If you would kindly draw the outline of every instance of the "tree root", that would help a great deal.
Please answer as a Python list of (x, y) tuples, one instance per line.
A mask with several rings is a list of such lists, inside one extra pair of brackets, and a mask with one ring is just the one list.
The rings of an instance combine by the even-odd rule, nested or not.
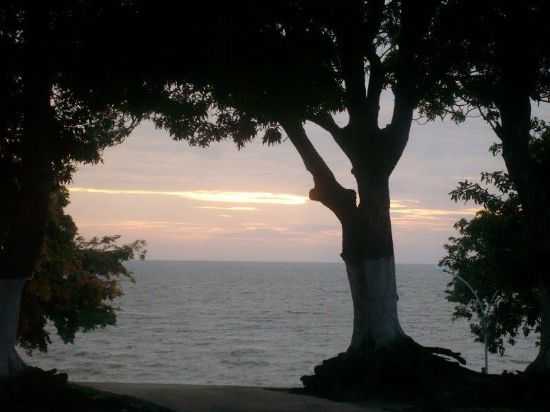
[(460, 353), (451, 351), (450, 349), (438, 347), (424, 347), (424, 351), (425, 350), (435, 355), (442, 355), (454, 359), (460, 363), (462, 365), (466, 365), (466, 360), (462, 357)]
[(390, 346), (375, 351), (367, 355), (362, 354), (342, 353), (333, 358), (326, 360), (314, 368), (315, 374), (302, 377), (305, 393), (340, 401), (357, 401), (375, 398), (411, 402), (421, 406), (423, 410), (450, 410), (450, 407), (524, 407), (528, 405), (533, 410), (538, 410), (537, 405), (547, 405), (550, 398), (550, 380), (534, 380), (523, 374), (485, 375), (463, 367), (464, 359), (457, 353), (444, 348), (424, 347), (416, 343), (409, 337)]

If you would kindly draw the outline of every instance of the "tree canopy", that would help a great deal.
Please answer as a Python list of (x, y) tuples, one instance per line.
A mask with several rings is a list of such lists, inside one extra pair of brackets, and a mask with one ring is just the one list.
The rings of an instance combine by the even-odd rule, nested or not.
[[(98, 162), (104, 148), (121, 142), (135, 126), (135, 119), (119, 109), (122, 101), (117, 88), (110, 94), (95, 94), (85, 82), (86, 76), (80, 74), (96, 71), (97, 75), (105, 71), (100, 62), (85, 69), (73, 66), (82, 52), (83, 37), (79, 30), (89, 26), (97, 15), (87, 14), (80, 9), (86, 4), (69, 4), (65, 2), (17, 2), (7, 1), (0, 9), (0, 18), (3, 28), (0, 32), (0, 44), (8, 62), (3, 68), (0, 83), (0, 171), (3, 175), (1, 190), (5, 195), (1, 203), (0, 236), (0, 255), (4, 264), (0, 276), (29, 276), (39, 255), (47, 218), (50, 193), (69, 181), (76, 162)], [(79, 78), (78, 89), (74, 80)], [(101, 8), (94, 9), (98, 14)], [(87, 95), (82, 90), (90, 91)]]

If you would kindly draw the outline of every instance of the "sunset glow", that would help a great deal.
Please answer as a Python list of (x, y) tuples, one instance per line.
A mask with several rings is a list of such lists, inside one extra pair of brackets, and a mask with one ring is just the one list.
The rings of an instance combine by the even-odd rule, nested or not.
[(189, 191), (162, 191), (140, 190), (106, 189), (78, 187), (70, 187), (70, 192), (90, 193), (116, 195), (144, 195), (177, 197), (192, 200), (208, 202), (236, 203), (247, 204), (267, 204), (290, 205), (304, 205), (307, 201), (307, 197), (283, 193), (257, 192), (210, 191), (203, 190)]
[[(136, 130), (128, 141), (105, 152), (103, 164), (93, 166), (81, 165), (73, 181), (68, 211), (74, 218), (81, 235), (87, 238), (109, 234), (120, 234), (124, 241), (146, 239), (149, 259), (300, 261), (340, 261), (342, 228), (334, 214), (321, 204), (306, 198), (313, 182), (292, 145), (287, 142), (270, 148), (252, 142), (244, 151), (237, 151), (231, 143), (221, 143), (207, 149), (184, 146), (150, 124), (145, 123)], [(424, 126), (417, 129), (417, 138), (411, 140), (406, 157), (392, 176), (391, 217), (395, 243), (396, 259), (401, 262), (437, 262), (444, 252), (443, 246), (454, 233), (453, 224), (461, 218), (472, 218), (476, 211), (471, 204), (456, 204), (449, 199), (448, 193), (463, 176), (474, 179), (479, 170), (474, 167), (458, 167), (455, 161), (465, 136), (452, 140), (436, 138), (442, 134)], [(311, 129), (312, 137), (346, 187), (354, 188), (354, 181), (345, 179), (349, 174), (349, 164), (336, 156), (332, 142), (316, 130)], [(437, 154), (435, 163), (428, 163), (428, 150)], [(487, 170), (502, 170), (502, 165), (488, 163)], [(478, 153), (487, 154), (486, 144), (480, 141)]]
[(197, 208), (201, 209), (214, 210), (236, 211), (254, 211), (259, 210), (255, 207), (241, 206), (231, 206), (227, 207), (221, 206), (198, 206)]

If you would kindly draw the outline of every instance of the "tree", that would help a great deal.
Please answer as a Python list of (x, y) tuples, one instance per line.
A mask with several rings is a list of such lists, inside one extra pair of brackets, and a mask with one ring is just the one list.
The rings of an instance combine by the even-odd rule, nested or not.
[(527, 274), (538, 282), (538, 296), (542, 314), (540, 351), (534, 362), (526, 370), (536, 374), (550, 374), (550, 274), (548, 270), (547, 257), (550, 253), (550, 192), (547, 180), (549, 163), (541, 157), (541, 153), (532, 149), (534, 138), (531, 131), (537, 121), (532, 112), (532, 103), (550, 102), (550, 47), (546, 40), (550, 34), (546, 19), (550, 11), (548, 2), (537, 0), (519, 2), (509, 1), (489, 1), (480, 3), (473, 1), (451, 2), (456, 17), (454, 25), (449, 25), (449, 30), (454, 36), (458, 54), (462, 55), (462, 64), (458, 64), (452, 84), (446, 88), (453, 96), (449, 107), (456, 119), (463, 120), (468, 111), (477, 110), (494, 131), (502, 145), (502, 155), (506, 165), (508, 175), (516, 190), (523, 209), (527, 231), (526, 239), (529, 253), (524, 262)]
[[(4, 198), (0, 205), (0, 259), (3, 264), (0, 272), (0, 378), (21, 373), (21, 362), (14, 348), (18, 311), (24, 279), (30, 277), (37, 267), (44, 241), (51, 196), (70, 180), (75, 164), (98, 162), (104, 149), (124, 140), (141, 119), (152, 112), (161, 110), (179, 116), (179, 124), (195, 125), (194, 119), (205, 116), (204, 102), (192, 95), (176, 104), (167, 98), (164, 82), (155, 80), (175, 71), (188, 73), (191, 67), (196, 77), (200, 77), (201, 69), (177, 50), (159, 48), (158, 39), (141, 24), (161, 26), (167, 17), (162, 2), (100, 0), (33, 2), (6, 0), (0, 5), (0, 46), (6, 61), (0, 74), (0, 168)], [(180, 28), (170, 41), (177, 41), (192, 57), (205, 51), (192, 35), (185, 42), (178, 36), (191, 32), (182, 30), (181, 16), (189, 16), (190, 27), (197, 29), (191, 7), (180, 6), (176, 27)], [(158, 49), (157, 59), (142, 59), (143, 51)], [(199, 4), (196, 9), (207, 13), (212, 6)]]
[[(484, 173), (481, 178), (481, 184), (467, 181), (460, 182), (458, 187), (451, 194), (451, 198), (456, 201), (470, 201), (482, 207), (471, 220), (461, 219), (454, 225), (459, 237), (451, 237), (446, 246), (447, 254), (439, 264), (454, 277), (449, 284), (447, 299), (455, 304), (454, 318), (465, 318), (470, 321), (471, 330), (478, 341), (484, 341), (486, 332), (490, 351), (504, 355), (506, 343), (513, 345), (519, 333), (527, 336), (531, 333), (541, 334), (541, 308), (538, 297), (541, 292), (526, 269), (525, 261), (529, 255), (524, 211), (517, 192), (507, 173), (501, 172)], [(486, 329), (480, 324), (479, 319), (473, 320), (473, 315), (479, 313), (478, 303), (472, 293), (461, 281), (457, 280), (457, 275), (469, 282), (485, 306), (494, 306), (488, 314)], [(492, 147), (495, 154), (500, 150), (500, 146), (496, 145)], [(546, 136), (545, 147), (550, 142)], [(490, 188), (494, 188), (496, 193), (491, 192)]]
[[(0, 169), (3, 177), (0, 228), (0, 306), (0, 379), (22, 372), (22, 364), (14, 348), (20, 299), (25, 279), (31, 276), (40, 257), (48, 219), (49, 204), (52, 193), (69, 180), (76, 162), (98, 162), (104, 148), (122, 141), (135, 126), (135, 117), (127, 116), (116, 108), (125, 102), (120, 87), (98, 95), (86, 73), (95, 73), (96, 79), (108, 69), (101, 65), (97, 55), (80, 60), (87, 33), (84, 29), (99, 21), (104, 9), (98, 5), (90, 9), (90, 3), (80, 2), (71, 5), (65, 2), (29, 2), (5, 1), (0, 8), (0, 44), (7, 60), (0, 77)], [(91, 62), (95, 56), (96, 65), (80, 66)], [(116, 8), (118, 3), (112, 2), (112, 7)]]
[(126, 278), (132, 281), (131, 273), (124, 267), (124, 262), (137, 257), (143, 259), (145, 255), (145, 241), (137, 241), (123, 245), (117, 245), (118, 236), (105, 236), (87, 241), (78, 235), (77, 228), (70, 216), (63, 212), (68, 203), (68, 193), (64, 188), (52, 195), (46, 229), (46, 236), (39, 263), (32, 279), (28, 281), (23, 292), (21, 313), (19, 323), (18, 342), (29, 353), (36, 349), (46, 351), (50, 342), (50, 335), (46, 327), (48, 321), (52, 323), (61, 339), (66, 343), (73, 343), (78, 330), (85, 332), (116, 323), (116, 315), (113, 301), (122, 295), (120, 280)]
[[(428, 1), (417, 7), (408, 2), (371, 0), (345, 2), (329, 6), (312, 1), (288, 2), (260, 6), (252, 2), (232, 2), (231, 8), (215, 10), (216, 15), (208, 14), (207, 20), (218, 24), (201, 33), (202, 48), (219, 51), (219, 32), (224, 33), (226, 52), (195, 56), (202, 70), (198, 79), (175, 70), (165, 77), (165, 91), (174, 103), (201, 98), (207, 110), (205, 116), (192, 122), (173, 113), (160, 110), (151, 116), (158, 126), (168, 129), (175, 138), (203, 146), (230, 136), (240, 147), (260, 133), (267, 144), (280, 142), (284, 133), (296, 149), (315, 185), (308, 195), (332, 211), (342, 226), (342, 258), (346, 266), (354, 308), (353, 333), (345, 358), (373, 361), (379, 350), (405, 345), (420, 351), (405, 334), (398, 320), (394, 254), (389, 208), (390, 204), (389, 177), (399, 161), (407, 142), (415, 109), (424, 103), (446, 74), (447, 55), (435, 53), (434, 42), (441, 30), (442, 2)], [(303, 127), (307, 121), (319, 126), (331, 136), (351, 163), (356, 190), (342, 186), (315, 147)], [(175, 67), (181, 66), (175, 50), (186, 51), (173, 38), (181, 39), (172, 31), (180, 14), (170, 9), (165, 15), (174, 17), (151, 31), (158, 37), (159, 55), (172, 55)], [(393, 113), (390, 122), (382, 128), (379, 124), (381, 97), (384, 90), (391, 90), (394, 98)], [(335, 121), (334, 114), (346, 114), (349, 120), (343, 128)]]

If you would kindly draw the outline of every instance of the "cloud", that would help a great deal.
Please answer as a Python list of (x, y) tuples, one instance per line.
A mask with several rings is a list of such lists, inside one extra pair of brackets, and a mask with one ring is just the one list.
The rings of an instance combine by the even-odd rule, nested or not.
[[(223, 228), (218, 227), (221, 222), (205, 221), (201, 218), (188, 221), (149, 219), (127, 219), (120, 221), (104, 222), (79, 222), (79, 226), (89, 228), (94, 226), (98, 228), (118, 228), (130, 230), (154, 230), (176, 232), (186, 231), (190, 235), (200, 233), (201, 237), (210, 234), (223, 232), (227, 233), (244, 232), (268, 233), (287, 236), (327, 236), (331, 237), (339, 235), (340, 227), (336, 224), (297, 222), (284, 222), (279, 219), (272, 221), (272, 215), (256, 214), (258, 218), (262, 217), (267, 220), (243, 221), (228, 212), (251, 211), (258, 211), (256, 207), (240, 206), (199, 206), (194, 208), (217, 211), (221, 212), (215, 215), (225, 219), (233, 217), (238, 220), (228, 227), (228, 223), (223, 224)], [(391, 202), (391, 216), (394, 227), (402, 229), (414, 229), (420, 227), (426, 230), (450, 230), (454, 222), (462, 217), (471, 217), (479, 210), (475, 208), (466, 208), (452, 209), (423, 207), (417, 200), (397, 200)], [(213, 226), (217, 229), (212, 231)]]
[(390, 203), (390, 208), (393, 209), (406, 208), (410, 207), (409, 204), (418, 204), (422, 203), (418, 200), (408, 199), (402, 199), (400, 200), (391, 200)]
[(476, 208), (469, 208), (449, 209), (421, 207), (419, 201), (413, 200), (398, 200), (391, 202), (391, 210), (392, 222), (397, 225), (404, 228), (414, 228), (420, 225), (428, 229), (437, 230), (449, 230), (455, 220), (462, 217), (471, 217), (479, 210)]
[(237, 211), (256, 211), (259, 209), (255, 207), (241, 206), (231, 206), (227, 207), (221, 206), (199, 206), (195, 208), (201, 209), (216, 210)]
[(124, 220), (120, 221), (110, 222), (101, 221), (103, 222), (85, 221), (78, 222), (78, 227), (87, 229), (92, 228), (98, 228), (102, 230), (109, 229), (118, 230), (116, 229), (135, 230), (152, 230), (163, 229), (171, 227), (178, 227), (193, 228), (197, 227), (197, 224), (189, 222), (172, 221), (162, 220)]
[(307, 201), (307, 197), (283, 193), (259, 192), (216, 191), (197, 190), (193, 191), (163, 191), (141, 190), (106, 189), (78, 187), (72, 187), (68, 189), (72, 193), (86, 193), (116, 195), (140, 195), (169, 196), (183, 198), (197, 201), (250, 204), (304, 205)]

